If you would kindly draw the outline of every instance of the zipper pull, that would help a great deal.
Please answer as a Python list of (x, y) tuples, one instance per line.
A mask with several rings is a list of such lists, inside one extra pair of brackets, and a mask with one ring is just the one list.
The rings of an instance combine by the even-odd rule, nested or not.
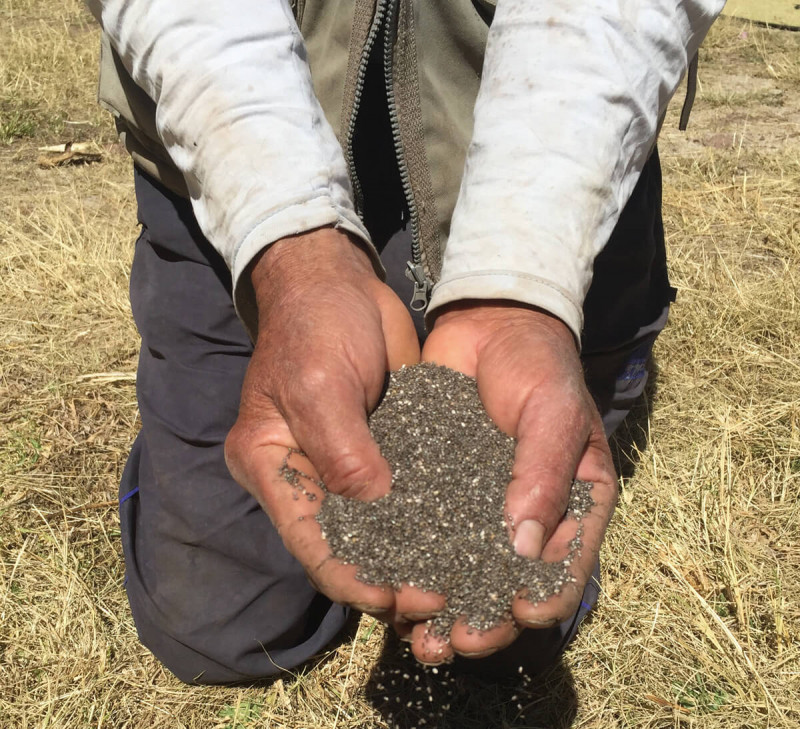
[(414, 283), (413, 295), (409, 305), (413, 311), (423, 311), (427, 306), (429, 302), (432, 283), (426, 276), (423, 267), (408, 260), (405, 276)]

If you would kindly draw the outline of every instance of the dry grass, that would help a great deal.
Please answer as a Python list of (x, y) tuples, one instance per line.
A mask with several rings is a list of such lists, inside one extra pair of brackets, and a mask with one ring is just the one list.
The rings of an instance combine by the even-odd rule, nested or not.
[[(665, 203), (673, 276), (680, 293), (669, 328), (657, 345), (658, 373), (650, 393), (623, 437), (637, 444), (625, 466), (624, 493), (605, 548), (602, 604), (559, 669), (523, 700), (532, 704), (524, 721), (506, 690), (462, 679), (447, 722), (452, 727), (800, 727), (800, 378), (800, 37), (728, 20), (719, 24), (705, 48), (699, 101), (688, 134), (678, 135), (672, 114), (664, 133)], [(383, 649), (382, 629), (363, 620), (356, 638), (334, 650), (327, 660), (267, 687), (189, 688), (175, 681), (138, 644), (124, 598), (118, 528), (113, 506), (119, 474), (137, 426), (133, 380), (137, 342), (126, 299), (126, 272), (136, 231), (128, 160), (114, 146), (111, 124), (94, 105), (96, 34), (78, 0), (0, 0), (0, 399), (0, 727), (339, 727), (386, 727), (371, 674)], [(43, 171), (36, 168), (37, 146), (72, 139), (95, 139), (108, 150), (103, 164)]]

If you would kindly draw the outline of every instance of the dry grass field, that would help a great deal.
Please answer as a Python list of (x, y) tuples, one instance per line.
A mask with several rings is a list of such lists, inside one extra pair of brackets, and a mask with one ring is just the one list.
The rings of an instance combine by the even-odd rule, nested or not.
[[(164, 727), (247, 729), (258, 727), (437, 727), (726, 728), (800, 726), (800, 35), (723, 18), (713, 30), (702, 53), (698, 99), (688, 133), (678, 133), (675, 108), (664, 129), (665, 207), (673, 284), (680, 290), (669, 327), (657, 345), (657, 366), (649, 396), (616, 444), (623, 475), (622, 498), (604, 549), (603, 593), (599, 607), (561, 664), (535, 686), (511, 687), (425, 674), (419, 680), (433, 688), (430, 713), (404, 708), (417, 683), (411, 667), (399, 669), (395, 686), (382, 692), (376, 672), (380, 656), (395, 650), (372, 619), (363, 619), (354, 636), (315, 665), (272, 684), (230, 688), (189, 688), (172, 677), (138, 644), (125, 599), (115, 499), (118, 478), (138, 423), (133, 382), (138, 340), (128, 311), (126, 275), (137, 230), (129, 162), (117, 146), (109, 118), (94, 104), (97, 31), (79, 0), (0, 0), (0, 728)], [(104, 154), (100, 163), (41, 169), (38, 147), (69, 141), (94, 141)], [(448, 691), (446, 718), (435, 718)]]

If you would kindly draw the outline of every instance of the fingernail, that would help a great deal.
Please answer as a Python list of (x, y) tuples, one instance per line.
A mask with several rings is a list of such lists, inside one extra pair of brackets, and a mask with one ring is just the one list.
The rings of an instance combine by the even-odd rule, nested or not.
[(494, 647), (483, 651), (471, 652), (460, 652), (461, 656), (472, 659), (477, 659), (487, 657), (497, 652), (498, 648)]
[(526, 619), (522, 621), (525, 626), (534, 629), (538, 629), (549, 628), (555, 626), (559, 621), (555, 618), (548, 619), (541, 620), (533, 619)]
[(437, 613), (434, 611), (430, 611), (426, 612), (408, 612), (400, 614), (398, 617), (403, 620), (410, 622), (422, 622), (433, 618)]
[(531, 559), (538, 559), (542, 551), (545, 532), (545, 528), (540, 522), (533, 520), (524, 520), (517, 525), (516, 531), (513, 544), (515, 551), (521, 556)]
[(373, 616), (382, 614), (387, 612), (387, 608), (384, 606), (378, 606), (361, 603), (351, 602), (353, 603), (349, 603), (350, 607), (360, 612), (369, 614)]

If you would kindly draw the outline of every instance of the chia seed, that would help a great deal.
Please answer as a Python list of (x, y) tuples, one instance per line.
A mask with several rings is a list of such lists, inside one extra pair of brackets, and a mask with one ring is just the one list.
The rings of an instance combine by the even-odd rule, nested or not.
[[(403, 583), (446, 596), (446, 608), (432, 620), (432, 632), (447, 636), (457, 618), (462, 617), (475, 630), (487, 630), (510, 618), (512, 600), (520, 590), (533, 604), (550, 598), (574, 580), (568, 569), (581, 547), (581, 526), (566, 558), (556, 563), (527, 559), (516, 554), (509, 540), (504, 512), (505, 493), (514, 461), (515, 440), (497, 429), (483, 408), (474, 379), (448, 368), (425, 363), (392, 372), (384, 398), (370, 418), (369, 427), (393, 473), (392, 492), (377, 501), (366, 502), (327, 493), (316, 518), (333, 554), (343, 562), (358, 565), (357, 579), (372, 585), (388, 584), (398, 589)], [(580, 520), (594, 505), (589, 482), (575, 480), (573, 484), (565, 517)], [(288, 466), (288, 456), (280, 474), (297, 490), (304, 475)]]

